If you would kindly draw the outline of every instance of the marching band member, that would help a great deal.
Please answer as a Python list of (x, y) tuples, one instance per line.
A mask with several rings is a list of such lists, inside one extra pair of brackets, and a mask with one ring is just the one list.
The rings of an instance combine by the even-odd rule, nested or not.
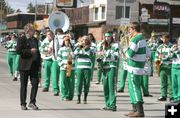
[(106, 34), (105, 32), (105, 39), (103, 43), (102, 41), (101, 48), (102, 50), (100, 54), (101, 59), (102, 63), (102, 67), (103, 83), (103, 87), (105, 103), (105, 107), (102, 109), (105, 110), (116, 111), (116, 80), (115, 76), (117, 67), (118, 54), (119, 55), (118, 51), (113, 48), (113, 39), (112, 34), (111, 32), (107, 32)]
[[(91, 47), (93, 51), (94, 49), (94, 52), (96, 52), (97, 48), (96, 50), (96, 41), (92, 33), (89, 33), (88, 36), (91, 41)], [(95, 63), (96, 57), (96, 53), (94, 53), (92, 60), (92, 64), (91, 75), (91, 81), (93, 81), (93, 76)]]
[(60, 68), (60, 75), (61, 81), (60, 79), (61, 85), (62, 100), (72, 100), (74, 95), (74, 89), (75, 77), (74, 68), (75, 70), (74, 56), (73, 51), (72, 47), (73, 48), (70, 42), (70, 37), (65, 35), (64, 38), (63, 44), (58, 53), (58, 61)]
[(147, 43), (149, 48), (150, 48), (151, 52), (151, 59), (150, 57), (151, 65), (151, 76), (153, 76), (153, 72), (154, 68), (153, 67), (155, 66), (153, 66), (155, 58), (155, 53), (158, 46), (158, 42), (156, 40), (155, 34), (153, 31), (151, 34), (151, 38), (149, 39)]
[(180, 69), (180, 36), (178, 39), (177, 45), (173, 45), (172, 49), (171, 47), (172, 60), (173, 58), (172, 63), (172, 90), (173, 102), (178, 103), (180, 103), (180, 71), (179, 73)]
[(46, 92), (50, 91), (49, 90), (50, 82), (51, 72), (52, 74), (51, 70), (52, 64), (53, 63), (52, 56), (52, 48), (50, 44), (52, 41), (54, 37), (53, 34), (54, 33), (50, 30), (46, 32), (47, 36), (43, 41), (41, 44), (40, 48), (39, 48), (41, 55), (42, 60), (43, 58), (44, 64), (44, 81), (43, 90), (41, 91)]
[[(170, 49), (172, 46), (172, 45), (169, 41), (169, 35), (163, 35), (162, 38), (163, 44), (160, 45), (157, 49), (157, 51), (155, 57), (156, 66), (158, 66), (159, 70), (158, 70), (161, 81), (161, 97), (159, 97), (158, 101), (166, 101), (167, 97), (167, 89), (169, 89), (169, 92), (170, 100), (172, 100), (172, 96), (171, 81), (171, 63), (172, 63), (170, 58), (168, 57), (170, 57), (169, 53)], [(159, 61), (160, 61), (158, 65), (157, 62)]]
[(59, 84), (60, 86), (59, 81), (60, 66), (59, 68), (57, 60), (58, 52), (63, 43), (63, 39), (64, 35), (63, 30), (61, 28), (57, 28), (55, 32), (55, 37), (52, 41), (50, 45), (52, 46), (50, 46), (52, 49), (52, 57), (53, 61), (52, 66), (52, 83), (54, 92), (54, 96), (58, 96), (59, 94)]
[(127, 68), (127, 57), (124, 55), (126, 54), (124, 54), (128, 47), (130, 43), (129, 33), (128, 31), (128, 27), (126, 26), (121, 26), (121, 30), (120, 41), (121, 39), (120, 44), (120, 51), (121, 49), (120, 53), (121, 57), (122, 61), (121, 59), (120, 71), (121, 75), (120, 73), (119, 89), (118, 88), (117, 92), (124, 92), (125, 84), (128, 73)]
[(152, 96), (149, 92), (149, 77), (151, 74), (151, 66), (150, 65), (151, 61), (150, 63), (151, 56), (151, 52), (149, 47), (146, 47), (146, 62), (144, 68), (144, 75), (143, 75), (141, 84), (144, 97), (152, 97)]
[[(102, 57), (98, 54), (97, 57), (96, 62), (97, 60), (97, 80), (96, 84), (100, 84), (102, 77), (102, 64), (101, 60), (98, 60)], [(102, 49), (100, 48), (102, 48), (101, 44), (102, 44), (104, 40), (103, 40), (97, 44), (97, 53), (99, 53), (100, 53)]]
[(133, 110), (127, 114), (127, 116), (132, 117), (144, 117), (143, 103), (143, 99), (141, 89), (141, 83), (142, 77), (144, 73), (144, 67), (146, 60), (146, 50), (147, 46), (146, 41), (143, 36), (140, 32), (140, 25), (136, 22), (134, 22), (130, 24), (129, 28), (129, 32), (131, 39), (130, 39), (131, 41), (129, 46), (126, 52), (126, 56), (128, 60), (128, 84), (130, 96), (130, 98)]
[(7, 55), (8, 63), (9, 71), (12, 77), (13, 77), (13, 81), (17, 81), (17, 76), (14, 76), (17, 74), (15, 74), (17, 70), (16, 59), (17, 54), (16, 50), (17, 42), (15, 34), (12, 34), (11, 36), (11, 40), (7, 42), (7, 45), (6, 43), (5, 47), (8, 51)]
[[(76, 57), (76, 64), (77, 80), (77, 84), (76, 82), (78, 100), (77, 99), (77, 104), (80, 104), (81, 103), (81, 99), (82, 87), (84, 83), (84, 104), (88, 103), (87, 102), (87, 98), (89, 90), (90, 84), (91, 75), (92, 63), (92, 57), (93, 59), (92, 55), (94, 55), (94, 51), (90, 48), (91, 46), (91, 42), (88, 36), (84, 36), (80, 39), (83, 41), (80, 42), (79, 43), (79, 47), (77, 47), (74, 53)], [(80, 43), (82, 42), (82, 44)]]
[[(113, 34), (113, 43), (112, 48), (113, 46), (114, 50), (119, 51), (120, 47), (118, 36), (118, 34), (117, 30), (114, 29)], [(117, 67), (115, 76), (116, 80), (117, 83), (118, 78), (119, 66), (120, 62), (120, 58), (118, 58)]]

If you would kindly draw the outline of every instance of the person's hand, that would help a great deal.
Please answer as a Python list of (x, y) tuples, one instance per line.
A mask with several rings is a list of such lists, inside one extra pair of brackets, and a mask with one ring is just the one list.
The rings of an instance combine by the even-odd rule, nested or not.
[(51, 48), (48, 50), (48, 54), (52, 53), (53, 48)]
[(36, 48), (32, 48), (31, 50), (31, 54), (32, 52), (33, 54), (37, 52), (37, 49)]
[(165, 57), (165, 55), (164, 54), (160, 54), (160, 57), (161, 59)]

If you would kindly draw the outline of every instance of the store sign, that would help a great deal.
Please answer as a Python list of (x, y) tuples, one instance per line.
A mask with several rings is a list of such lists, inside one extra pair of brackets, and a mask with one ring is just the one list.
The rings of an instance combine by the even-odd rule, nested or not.
[(173, 24), (180, 24), (180, 18), (173, 18)]
[(42, 15), (46, 14), (46, 9), (45, 5), (37, 5), (37, 14), (42, 14)]
[(168, 25), (168, 19), (149, 19), (148, 22), (148, 24), (157, 25)]
[(148, 15), (148, 10), (146, 8), (142, 8), (141, 11), (141, 17), (140, 18), (141, 22), (148, 22), (148, 20), (150, 17), (149, 13)]
[(130, 21), (130, 19), (128, 18), (121, 18), (121, 25), (129, 25)]
[(157, 15), (168, 15), (166, 14), (170, 12), (170, 5), (168, 3), (162, 2), (155, 2), (153, 6), (154, 14)]
[(62, 8), (72, 8), (77, 7), (77, 0), (56, 0), (56, 6)]

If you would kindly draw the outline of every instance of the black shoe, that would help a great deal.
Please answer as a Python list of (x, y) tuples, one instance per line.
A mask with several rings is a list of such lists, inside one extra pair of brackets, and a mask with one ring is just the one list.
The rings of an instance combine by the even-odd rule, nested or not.
[(35, 105), (37, 104), (30, 103), (28, 106), (28, 107), (33, 109), (34, 110), (38, 110), (39, 108)]
[(16, 76), (13, 80), (13, 81), (17, 81), (17, 80)]
[(48, 92), (49, 91), (48, 88), (43, 88), (42, 92)]
[(173, 98), (169, 98), (169, 100), (172, 104), (174, 102)]
[(104, 110), (105, 111), (109, 109), (108, 107), (104, 107), (100, 110)]
[(148, 95), (144, 95), (144, 97), (152, 97), (154, 96), (150, 94)]
[(107, 109), (110, 111), (116, 112), (114, 111), (118, 110), (115, 108), (111, 108), (111, 107)]
[(87, 104), (87, 101), (84, 100), (84, 102), (83, 100), (84, 104)]
[(166, 97), (160, 97), (159, 96), (158, 101), (167, 101)]
[(82, 103), (78, 100), (76, 104), (80, 104)]
[(123, 93), (124, 91), (125, 90), (118, 89), (117, 92)]
[(54, 96), (59, 96), (59, 93), (54, 93)]
[(27, 110), (29, 109), (25, 106), (27, 105), (21, 105), (21, 109), (23, 110)]

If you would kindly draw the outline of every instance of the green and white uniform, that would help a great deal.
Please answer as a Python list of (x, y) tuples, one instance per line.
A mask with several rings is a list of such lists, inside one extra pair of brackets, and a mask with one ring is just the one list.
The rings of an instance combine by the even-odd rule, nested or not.
[(180, 49), (179, 49), (175, 51), (174, 51), (172, 55), (172, 60), (173, 58), (172, 63), (172, 96), (174, 101), (177, 102), (175, 101), (180, 101)]
[[(75, 78), (75, 74), (74, 72), (75, 68), (74, 55), (72, 49), (71, 51), (69, 47), (64, 47), (66, 46), (62, 47), (61, 47), (58, 53), (58, 63), (60, 67), (60, 75), (61, 81), (60, 79), (61, 85), (61, 91), (62, 97), (61, 95), (62, 100), (67, 99), (72, 100), (74, 96), (74, 88)], [(69, 77), (66, 76), (67, 71), (66, 70), (68, 60), (69, 52), (72, 57), (72, 67), (71, 76)]]
[(59, 85), (60, 87), (59, 80), (60, 72), (60, 68), (58, 64), (57, 58), (59, 49), (60, 49), (63, 43), (63, 39), (64, 35), (58, 35), (57, 37), (57, 34), (53, 40), (50, 45), (53, 50), (53, 54), (52, 57), (53, 61), (52, 66), (52, 84), (54, 92), (54, 94), (59, 94)]
[[(142, 78), (141, 86), (142, 86), (143, 95), (146, 96), (150, 95), (149, 92), (149, 77), (151, 74), (151, 64), (150, 60), (147, 60), (146, 58), (146, 62), (144, 68), (144, 74)], [(149, 47), (145, 48), (147, 49), (146, 52), (147, 50), (146, 55), (148, 59), (151, 58), (151, 52)]]
[(9, 40), (5, 46), (5, 48), (6, 48), (8, 52), (7, 53), (7, 57), (8, 63), (9, 71), (12, 77), (15, 73), (16, 69), (16, 58), (17, 54), (16, 51), (17, 41), (15, 40), (10, 40), (10, 42)]
[[(47, 55), (48, 50), (51, 48), (51, 45), (49, 44), (53, 41), (49, 41), (48, 38), (45, 38), (41, 44), (41, 46), (39, 48), (41, 55), (42, 60), (43, 58), (44, 64), (44, 83), (43, 87), (47, 89), (49, 89), (50, 83), (50, 79), (52, 71), (51, 70), (53, 62), (52, 57), (52, 53), (51, 55)], [(44, 55), (46, 56), (43, 56)]]
[(126, 56), (128, 59), (128, 81), (130, 96), (131, 104), (132, 104), (136, 105), (138, 102), (143, 103), (143, 99), (141, 89), (141, 83), (142, 77), (144, 74), (144, 68), (146, 60), (146, 47), (147, 49), (146, 41), (142, 35), (143, 34), (137, 34), (137, 35), (132, 38), (131, 37), (131, 42), (129, 47), (128, 48), (126, 52)]
[[(155, 57), (155, 61), (160, 59), (160, 60), (161, 60), (162, 63), (160, 67), (160, 71), (161, 87), (161, 96), (165, 98), (167, 98), (167, 89), (169, 89), (169, 94), (171, 98), (172, 96), (172, 94), (171, 81), (172, 83), (171, 78), (171, 65), (172, 61), (170, 57), (171, 57), (170, 52), (170, 48), (171, 50), (172, 45), (170, 42), (168, 45), (164, 44), (161, 44), (157, 49), (157, 51)], [(162, 54), (165, 56), (162, 58), (161, 59), (159, 57), (160, 54)]]
[(155, 54), (158, 47), (158, 43), (156, 42), (152, 42), (148, 41), (147, 43), (149, 48), (150, 48), (151, 54), (150, 63), (151, 61), (151, 74), (152, 76), (154, 69), (154, 65), (153, 67), (155, 60)]
[[(97, 80), (99, 84), (101, 82), (102, 74), (102, 67), (101, 69), (102, 63), (100, 62), (98, 63), (97, 61)], [(99, 42), (97, 45), (97, 53), (100, 53), (101, 49), (101, 46), (102, 42)], [(102, 58), (97, 54), (96, 58), (97, 56), (97, 60), (98, 59)]]
[(91, 76), (91, 81), (93, 81), (93, 77), (94, 69), (96, 58), (96, 53), (97, 51), (96, 44), (92, 42), (91, 45), (90, 49), (91, 48), (94, 52), (94, 55), (92, 57), (92, 63)]
[(91, 75), (92, 63), (94, 52), (91, 48), (82, 49), (81, 50), (78, 46), (75, 51), (74, 52), (74, 53), (76, 57), (76, 64), (77, 80), (76, 87), (77, 87), (76, 89), (78, 97), (79, 96), (81, 96), (82, 91), (82, 87), (84, 83), (84, 93), (87, 95), (89, 91), (90, 83)]
[(104, 52), (102, 63), (102, 64), (103, 86), (104, 96), (106, 108), (110, 108), (111, 109), (116, 110), (116, 73), (119, 54), (117, 49), (113, 47), (113, 45), (112, 43), (109, 49), (105, 49)]

